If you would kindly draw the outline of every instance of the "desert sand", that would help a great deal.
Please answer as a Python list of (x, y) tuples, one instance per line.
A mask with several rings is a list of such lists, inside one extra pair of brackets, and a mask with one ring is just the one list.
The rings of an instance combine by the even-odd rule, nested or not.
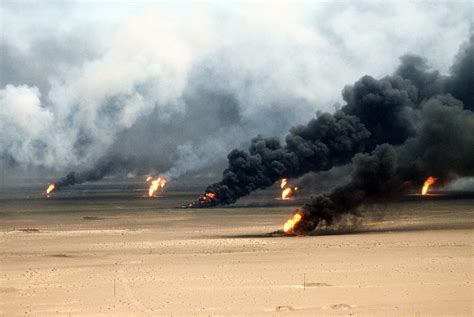
[(0, 231), (1, 250), (0, 263), (0, 313), (5, 316), (28, 315), (79, 316), (83, 315), (112, 316), (182, 316), (237, 315), (276, 316), (280, 315), (309, 316), (337, 315), (346, 316), (471, 316), (473, 312), (473, 247), (474, 199), (442, 200), (410, 200), (369, 208), (363, 221), (348, 227), (324, 231), (312, 236), (273, 236), (266, 234), (279, 229), (295, 208), (288, 206), (237, 206), (233, 208), (193, 209), (175, 208), (185, 199), (173, 197), (166, 199), (117, 199), (106, 197), (91, 199), (59, 199), (3, 200), (2, 205)]

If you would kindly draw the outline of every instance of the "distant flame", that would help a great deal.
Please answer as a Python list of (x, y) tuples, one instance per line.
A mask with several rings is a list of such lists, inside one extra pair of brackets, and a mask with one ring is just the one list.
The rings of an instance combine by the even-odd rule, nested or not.
[(281, 197), (283, 200), (289, 199), (290, 196), (291, 198), (292, 190), (292, 189), (288, 187), (289, 188), (285, 188), (282, 192)]
[(47, 197), (50, 197), (50, 194), (55, 190), (56, 186), (55, 184), (48, 184), (48, 186), (45, 193)]
[(204, 194), (199, 197), (199, 201), (206, 201), (215, 197), (217, 195), (214, 193), (206, 193)]
[(280, 187), (282, 189), (281, 198), (283, 200), (287, 200), (291, 198), (298, 189), (298, 187), (294, 187), (288, 186), (288, 180), (285, 178), (283, 178), (281, 182)]
[(217, 194), (208, 192), (200, 196), (197, 200), (186, 205), (183, 207), (191, 208), (198, 207), (202, 207), (204, 206), (211, 201), (211, 199), (215, 198)]
[[(153, 197), (155, 195), (158, 190), (163, 189), (167, 182), (167, 181), (165, 178), (159, 177), (155, 180), (151, 180), (151, 185), (149, 186), (148, 193), (149, 197)], [(148, 179), (150, 177), (147, 177), (147, 181)]]
[(284, 224), (283, 231), (288, 234), (294, 233), (295, 228), (301, 221), (303, 217), (303, 213), (297, 210), (289, 220)]
[(437, 178), (431, 176), (427, 178), (423, 185), (421, 193), (422, 195), (426, 195), (428, 192), (430, 186), (434, 184), (437, 180)]

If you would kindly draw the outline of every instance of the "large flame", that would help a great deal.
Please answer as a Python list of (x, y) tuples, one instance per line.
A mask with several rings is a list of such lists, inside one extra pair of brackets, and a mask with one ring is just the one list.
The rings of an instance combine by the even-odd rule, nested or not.
[(283, 200), (287, 200), (291, 198), (298, 189), (298, 187), (294, 187), (288, 186), (288, 182), (286, 178), (283, 178), (281, 182), (280, 187), (282, 189), (281, 198)]
[(50, 194), (55, 190), (56, 186), (57, 185), (50, 183), (52, 184), (48, 184), (48, 186), (45, 192), (46, 196), (49, 197), (50, 197)]
[(283, 229), (284, 233), (289, 234), (294, 233), (295, 229), (295, 228), (301, 221), (303, 217), (303, 213), (297, 210), (289, 220), (284, 224)]
[(150, 177), (151, 176), (147, 177), (147, 181), (149, 181), (151, 180), (151, 183), (149, 187), (148, 192), (149, 197), (153, 197), (157, 192), (158, 190), (163, 189), (167, 182), (167, 181), (165, 178), (159, 177), (155, 180), (149, 179)]
[(428, 193), (429, 187), (435, 183), (437, 179), (437, 178), (431, 176), (427, 178), (423, 185), (421, 193), (422, 195), (426, 195)]

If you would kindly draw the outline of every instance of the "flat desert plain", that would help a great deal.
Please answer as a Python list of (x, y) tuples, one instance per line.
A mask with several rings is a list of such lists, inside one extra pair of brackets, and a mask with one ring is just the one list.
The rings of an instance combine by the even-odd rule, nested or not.
[(177, 207), (191, 197), (170, 197), (156, 200), (108, 197), (91, 198), (13, 199), (2, 201), (0, 232), (1, 247), (0, 266), (0, 313), (5, 316), (33, 315), (40, 316), (210, 316), (218, 315), (295, 316), (473, 316), (473, 245), (474, 199), (414, 199), (368, 208), (362, 221), (302, 237), (267, 234), (280, 228), (296, 207), (275, 202), (267, 206), (247, 204), (230, 208), (184, 209)]

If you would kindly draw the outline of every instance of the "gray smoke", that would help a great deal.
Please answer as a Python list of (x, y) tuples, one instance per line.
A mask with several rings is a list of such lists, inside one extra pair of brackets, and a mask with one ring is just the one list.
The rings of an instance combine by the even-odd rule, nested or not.
[(102, 160), (92, 168), (79, 173), (75, 172), (71, 172), (57, 182), (56, 183), (56, 189), (60, 189), (64, 187), (73, 185), (77, 184), (81, 184), (87, 181), (97, 181), (110, 174), (116, 172), (123, 170), (127, 166), (131, 165), (130, 161), (125, 161), (119, 158), (112, 158), (112, 157), (108, 160)]

